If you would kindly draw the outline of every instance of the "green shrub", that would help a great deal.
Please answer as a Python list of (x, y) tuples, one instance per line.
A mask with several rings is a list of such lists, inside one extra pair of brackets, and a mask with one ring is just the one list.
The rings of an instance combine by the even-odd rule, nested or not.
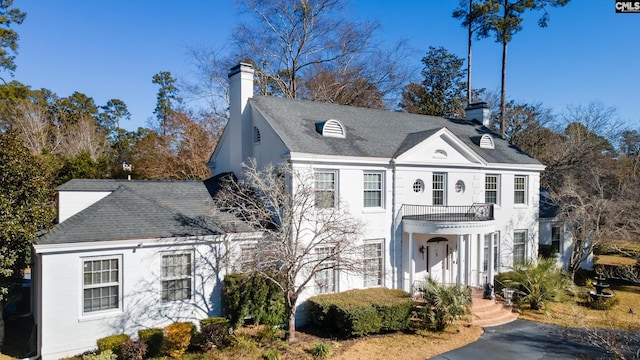
[(593, 298), (588, 292), (584, 292), (579, 295), (582, 300), (581, 304), (589, 308), (596, 310), (610, 310), (615, 306), (619, 304), (619, 298), (615, 297), (605, 298)]
[(236, 328), (242, 325), (245, 318), (252, 318), (256, 324), (278, 325), (284, 323), (285, 319), (285, 305), (284, 297), (280, 289), (273, 282), (255, 274), (245, 274), (236, 273), (225, 276), (223, 290), (223, 304), (226, 317), (230, 320), (232, 326)]
[(143, 341), (146, 345), (147, 349), (147, 357), (152, 358), (160, 356), (162, 348), (164, 336), (163, 333), (163, 329), (159, 328), (149, 328), (149, 329), (138, 330), (138, 338)]
[(374, 288), (372, 289), (346, 291), (342, 293), (321, 295), (313, 297), (308, 300), (309, 313), (313, 322), (317, 325), (340, 337), (351, 337), (380, 332), (405, 329), (408, 327), (413, 303), (408, 293), (400, 290), (393, 290), (382, 288)]
[(163, 347), (164, 353), (174, 358), (181, 358), (186, 351), (190, 343), (192, 337), (195, 332), (195, 325), (189, 322), (179, 322), (171, 324), (164, 328), (164, 338)]
[(322, 342), (320, 342), (315, 344), (311, 350), (311, 352), (312, 356), (316, 359), (326, 359), (330, 357), (331, 355), (332, 350), (330, 345), (326, 343)]
[(128, 360), (140, 360), (144, 359), (147, 351), (147, 347), (143, 340), (140, 339), (136, 340), (132, 340), (130, 339), (121, 344), (121, 350), (122, 358)]
[(125, 334), (115, 334), (117, 335), (112, 335), (98, 339), (97, 342), (98, 352), (101, 353), (105, 351), (105, 350), (109, 350), (115, 355), (119, 358), (123, 357), (120, 351), (121, 346), (125, 341), (130, 340), (130, 336)]
[(536, 264), (530, 263), (525, 264), (506, 274), (501, 274), (501, 281), (506, 286), (517, 289), (523, 294), (518, 300), (529, 305), (532, 310), (539, 310), (544, 306), (545, 302), (559, 300), (571, 289), (572, 284), (568, 275), (557, 267), (556, 259), (544, 259), (540, 258)]
[(219, 317), (211, 317), (200, 320), (200, 331), (196, 337), (195, 345), (205, 351), (215, 348), (221, 349), (227, 346), (230, 326), (227, 319)]
[(454, 323), (462, 317), (471, 313), (471, 290), (467, 287), (458, 284), (448, 285), (440, 284), (432, 279), (427, 279), (425, 285), (420, 289), (424, 303), (422, 310), (424, 315), (425, 320), (434, 325), (437, 331), (443, 331), (448, 326)]
[(113, 351), (108, 349), (103, 351), (102, 351), (97, 354), (88, 354), (82, 355), (82, 360), (117, 360), (118, 356), (112, 352)]
[(265, 360), (280, 360), (281, 358), (281, 356), (278, 350), (274, 349), (267, 349), (263, 354), (262, 358)]

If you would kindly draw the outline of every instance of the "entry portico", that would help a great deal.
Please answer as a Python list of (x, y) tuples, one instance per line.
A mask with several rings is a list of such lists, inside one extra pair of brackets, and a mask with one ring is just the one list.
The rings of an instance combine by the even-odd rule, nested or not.
[(413, 291), (415, 285), (429, 278), (443, 284), (456, 283), (471, 286), (483, 286), (487, 281), (492, 281), (498, 263), (498, 239), (492, 204), (475, 204), (468, 206), (441, 206), (403, 205), (402, 210), (403, 265), (403, 290)]

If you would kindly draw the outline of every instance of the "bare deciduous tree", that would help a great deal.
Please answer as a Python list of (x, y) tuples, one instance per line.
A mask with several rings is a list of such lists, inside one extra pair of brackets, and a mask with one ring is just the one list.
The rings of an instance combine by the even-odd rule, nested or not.
[[(264, 239), (259, 241), (251, 254), (244, 254), (243, 266), (275, 283), (283, 292), (288, 320), (288, 341), (295, 341), (295, 319), (298, 300), (302, 293), (316, 280), (316, 276), (326, 271), (357, 273), (363, 273), (362, 248), (359, 243), (359, 236), (362, 231), (362, 223), (351, 216), (347, 205), (336, 200), (334, 207), (317, 207), (314, 176), (311, 169), (293, 169), (285, 165), (279, 166), (269, 165), (259, 170), (253, 160), (244, 167), (243, 180), (229, 180), (214, 198), (214, 212), (228, 212), (243, 220), (250, 226), (264, 234)], [(277, 279), (270, 275), (275, 269), (281, 277)]]
[(75, 119), (74, 122), (67, 122), (63, 130), (64, 134), (59, 150), (62, 155), (70, 157), (74, 157), (83, 152), (88, 153), (93, 161), (95, 161), (106, 153), (108, 146), (105, 136), (99, 133), (96, 119), (88, 116), (82, 116)]
[(612, 184), (608, 181), (606, 171), (603, 171), (602, 167), (594, 166), (590, 170), (579, 175), (567, 175), (563, 185), (556, 193), (556, 198), (560, 205), (560, 216), (565, 222), (572, 236), (571, 253), (568, 266), (568, 270), (573, 278), (574, 274), (593, 253), (594, 248), (601, 245), (608, 240), (625, 237), (628, 233), (627, 221), (631, 220), (626, 214), (625, 201), (612, 193)]

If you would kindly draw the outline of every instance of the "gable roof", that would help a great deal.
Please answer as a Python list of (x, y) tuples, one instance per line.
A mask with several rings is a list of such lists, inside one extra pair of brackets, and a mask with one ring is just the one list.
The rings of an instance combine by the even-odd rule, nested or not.
[[(255, 96), (249, 100), (251, 107), (262, 115), (291, 152), (342, 156), (395, 158), (443, 128), (447, 128), (465, 144), (489, 163), (541, 165), (541, 163), (475, 121), (457, 120), (438, 117), (355, 107), (310, 101), (287, 99), (268, 96)], [(346, 138), (324, 137), (316, 131), (316, 123), (329, 120), (334, 118), (346, 127)], [(495, 145), (495, 149), (480, 148), (477, 139), (486, 134), (491, 136)]]
[(238, 231), (249, 231), (248, 227), (231, 216), (212, 218), (212, 209), (209, 201), (217, 189), (217, 177), (204, 181), (139, 181), (117, 180), (72, 180), (58, 187), (58, 191), (113, 191), (112, 193), (61, 223), (57, 224), (51, 231), (39, 237), (37, 244), (53, 244), (132, 239), (145, 239), (202, 236), (222, 234), (223, 230), (217, 225), (222, 221), (236, 225)]

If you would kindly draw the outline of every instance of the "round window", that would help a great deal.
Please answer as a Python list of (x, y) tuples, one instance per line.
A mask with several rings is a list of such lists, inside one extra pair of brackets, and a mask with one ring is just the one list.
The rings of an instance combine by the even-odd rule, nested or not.
[(465, 185), (463, 181), (462, 180), (458, 180), (455, 185), (455, 192), (458, 193), (464, 193), (465, 189)]
[(423, 192), (424, 188), (424, 183), (422, 180), (418, 179), (414, 182), (413, 187), (413, 191), (417, 193), (419, 193)]

